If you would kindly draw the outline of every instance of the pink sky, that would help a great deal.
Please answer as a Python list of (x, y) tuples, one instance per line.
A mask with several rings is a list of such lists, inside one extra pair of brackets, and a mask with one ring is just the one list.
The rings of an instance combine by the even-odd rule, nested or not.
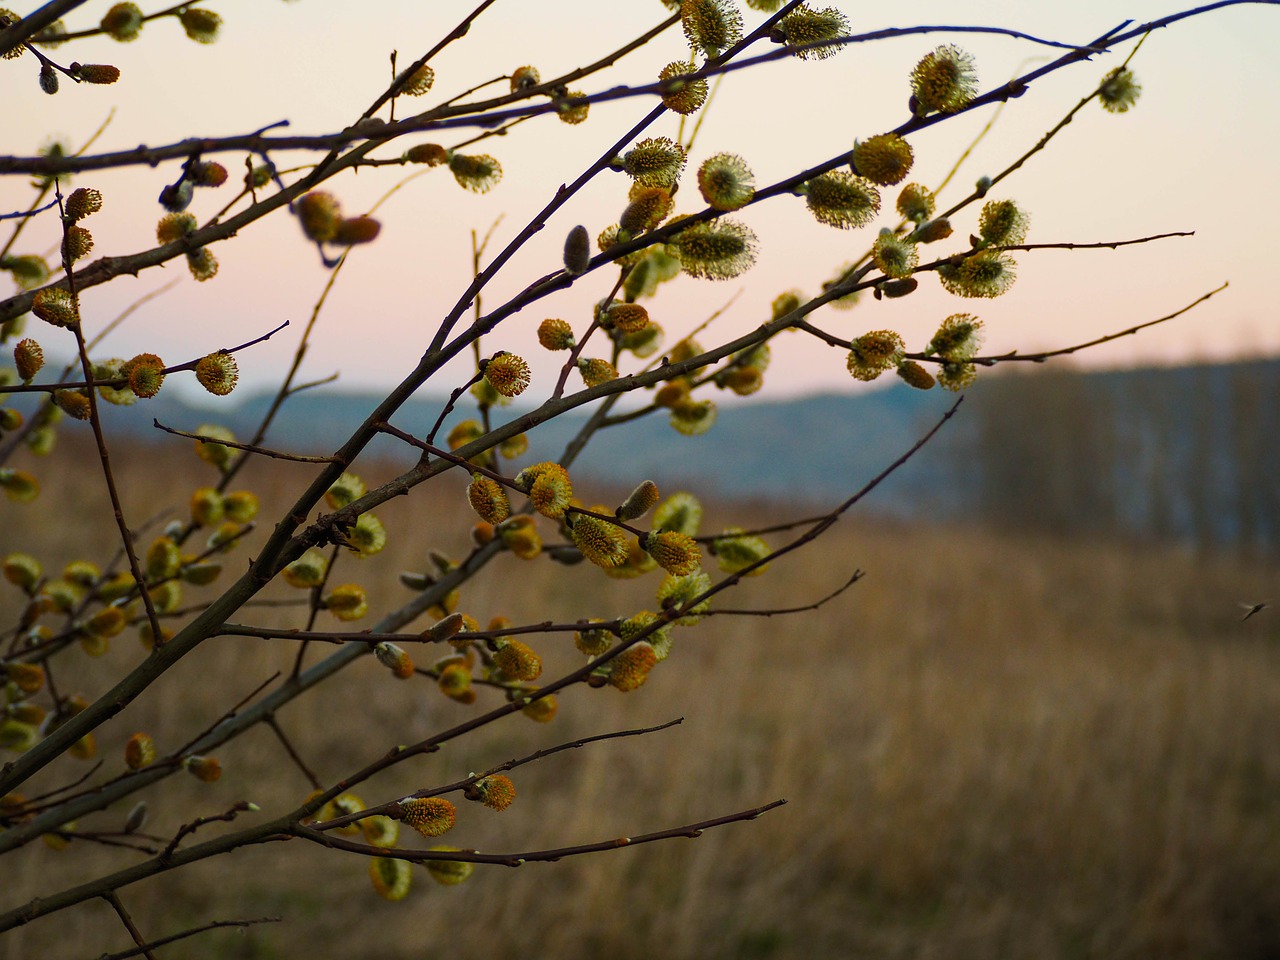
[[(911, 298), (816, 314), (813, 320), (843, 337), (893, 327), (920, 350), (942, 317), (967, 310), (987, 321), (989, 351), (1034, 350), (1079, 342), (1172, 312), (1227, 280), (1232, 287), (1187, 317), (1089, 353), (1081, 362), (1108, 366), (1280, 353), (1280, 331), (1270, 284), (1280, 197), (1274, 178), (1280, 119), (1272, 91), (1280, 88), (1273, 41), (1280, 33), (1280, 8), (1255, 6), (1219, 10), (1152, 35), (1132, 65), (1144, 92), (1135, 110), (1113, 117), (1092, 104), (1042, 153), (991, 194), (1017, 199), (1033, 216), (1029, 242), (1118, 240), (1174, 230), (1195, 230), (1197, 236), (1122, 250), (1023, 253), (1014, 290), (997, 301), (957, 300), (927, 276)], [(333, 132), (355, 119), (389, 80), (388, 52), (399, 49), (402, 65), (418, 56), (472, 7), (458, 0), (389, 0), (356, 8), (314, 0), (298, 3), (210, 3), (226, 20), (221, 41), (207, 48), (187, 41), (174, 21), (151, 23), (133, 44), (93, 38), (52, 52), (57, 57), (118, 64), (123, 80), (111, 88), (65, 85), (55, 98), (37, 90), (33, 57), (3, 63), (5, 150), (28, 154), (54, 133), (79, 144), (114, 107), (116, 116), (94, 151), (246, 131), (287, 117), (297, 133)], [(548, 116), (477, 147), (502, 161), (505, 180), (485, 197), (464, 192), (443, 168), (417, 179), (379, 213), (385, 227), (377, 243), (355, 251), (324, 314), (303, 375), (315, 379), (339, 370), (347, 388), (388, 386), (406, 373), (469, 278), (470, 229), (483, 233), (501, 215), (493, 243), (507, 243), (563, 181), (569, 181), (653, 103), (646, 98), (596, 106), (586, 124), (571, 128)], [(921, 54), (950, 41), (974, 54), (984, 91), (1054, 54), (1049, 48), (1003, 37), (937, 34), (859, 45), (826, 62), (778, 62), (729, 76), (708, 113), (691, 155), (680, 210), (700, 210), (692, 174), (705, 156), (726, 150), (742, 154), (765, 185), (905, 121), (908, 74)], [(173, 364), (257, 336), (288, 317), (295, 327), (240, 358), (244, 384), (264, 388), (277, 381), (327, 276), (293, 218), (278, 214), (213, 249), (222, 264), (217, 279), (196, 285), (180, 261), (93, 289), (84, 298), (89, 331), (175, 277), (179, 286), (143, 308), (103, 346), (109, 356), (152, 350)], [(400, 116), (529, 62), (546, 78), (591, 61), (664, 18), (659, 0), (544, 2), (501, 0), (436, 61), (437, 85), (427, 99), (401, 101)], [(873, 242), (876, 227), (845, 233), (815, 223), (800, 200), (784, 196), (740, 214), (761, 238), (760, 262), (746, 276), (720, 284), (680, 277), (646, 305), (672, 341), (736, 295), (736, 304), (712, 330), (727, 339), (756, 327), (777, 294), (792, 287), (809, 293)], [(884, 16), (866, 4), (840, 3), (857, 31), (916, 24), (996, 24), (1063, 41), (1085, 42), (1126, 18), (1145, 20), (1181, 9), (1172, 2), (1034, 4), (917, 2)], [(942, 200), (953, 200), (1024, 152), (1129, 51), (1059, 71), (1010, 104)], [(73, 183), (103, 190), (106, 208), (90, 222), (97, 255), (129, 255), (153, 244), (159, 189), (177, 176), (177, 163), (157, 169), (84, 175)], [(630, 181), (606, 174), (566, 207), (485, 293), (490, 308), (558, 265), (563, 236), (579, 222), (594, 235), (618, 218)], [(593, 301), (607, 294), (613, 278), (602, 271), (513, 318), (484, 344), (525, 354), (535, 366), (533, 398), (550, 390), (558, 364), (532, 338), (540, 319), (555, 315), (584, 330)], [(854, 389), (841, 352), (794, 333), (777, 340), (766, 389), (772, 396)], [(914, 181), (935, 185), (991, 114), (989, 107), (913, 135)], [(582, 85), (589, 92), (652, 79), (664, 64), (688, 53), (678, 28)], [(327, 184), (351, 214), (363, 211), (413, 167), (342, 174)], [(29, 203), (26, 177), (0, 178), (0, 213)], [(14, 252), (48, 252), (56, 234), (52, 219), (33, 227)], [(230, 196), (228, 187), (199, 193), (192, 211), (206, 218)], [(425, 139), (452, 146), (470, 133), (410, 137), (378, 154), (386, 157)], [(94, 22), (109, 5), (94, 2), (71, 16), (72, 30)], [(977, 209), (957, 216), (957, 241), (975, 229)], [(653, 125), (650, 135), (675, 135), (677, 117)], [(56, 331), (31, 328), (50, 350), (58, 348)], [(242, 154), (219, 156), (237, 178)], [(746, 10), (748, 27), (763, 16)]]

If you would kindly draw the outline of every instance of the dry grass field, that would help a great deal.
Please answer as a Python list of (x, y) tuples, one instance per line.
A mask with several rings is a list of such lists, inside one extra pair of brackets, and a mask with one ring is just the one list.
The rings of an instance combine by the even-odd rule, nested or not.
[[(294, 842), (250, 849), (123, 890), (123, 899), (152, 938), (209, 920), (283, 915), (283, 923), (206, 935), (157, 955), (220, 958), (380, 957), (384, 960), (510, 956), (644, 958), (1125, 958), (1274, 960), (1280, 953), (1280, 624), (1270, 609), (1242, 625), (1235, 602), (1273, 594), (1280, 568), (1265, 563), (1101, 542), (1057, 542), (954, 524), (890, 527), (851, 514), (813, 548), (784, 560), (719, 606), (760, 608), (808, 603), (834, 588), (857, 566), (868, 575), (823, 609), (787, 618), (717, 616), (678, 634), (674, 653), (639, 691), (572, 689), (549, 726), (516, 715), (359, 788), (366, 802), (380, 802), (575, 737), (685, 717), (682, 725), (647, 737), (596, 744), (514, 771), (519, 800), (504, 814), (463, 803), (448, 843), (491, 851), (531, 850), (662, 829), (786, 798), (786, 807), (700, 836), (519, 869), (482, 868), (462, 887), (438, 887), (420, 870), (407, 900), (388, 904), (372, 894), (364, 860)], [(309, 762), (326, 781), (469, 714), (420, 678), (401, 683), (367, 658), (278, 716)], [(98, 747), (114, 774), (126, 735), (151, 730), (162, 747), (184, 741), (271, 674), (290, 667), (295, 649), (284, 641), (216, 638), (135, 703)], [(462, 611), (517, 620), (629, 614), (652, 604), (656, 579), (617, 584), (587, 570), (501, 558), (462, 596)], [(224, 778), (213, 786), (175, 776), (154, 794), (147, 830), (164, 836), (195, 815), (218, 813), (244, 798), (272, 813), (303, 798), (309, 786), (262, 727), (224, 748)], [(45, 467), (44, 505), (61, 504), (60, 523), (32, 522), (33, 510), (5, 507), (5, 548), (37, 552), (50, 568), (79, 556), (109, 554), (112, 534), (91, 461), (64, 457)], [(345, 564), (340, 578), (364, 582), (380, 605), (405, 599), (394, 573), (425, 566), (427, 549), (462, 550), (470, 517), (458, 488), (447, 495), (405, 498), (379, 512), (394, 536), (383, 556)], [(92, 903), (0, 937), (0, 957), (74, 960), (129, 947), (126, 934), (105, 903)], [(58, 853), (37, 842), (3, 861), (3, 908), (129, 862), (132, 855), (79, 842)], [(210, 479), (199, 462), (155, 465), (141, 450), (121, 467), (134, 521)], [(121, 635), (108, 655), (59, 669), (60, 686), (92, 695), (143, 652), (132, 635)], [(307, 468), (271, 465), (245, 480), (278, 504), (282, 478), (305, 476)], [(566, 635), (533, 640), (551, 669), (580, 662)], [(779, 518), (776, 509), (746, 509), (709, 518), (709, 524)], [(85, 769), (69, 758), (53, 766), (49, 786)], [(118, 808), (81, 826), (116, 824), (127, 812)], [(16, 598), (0, 593), (1, 619), (10, 620)], [(244, 612), (264, 624), (281, 611)]]

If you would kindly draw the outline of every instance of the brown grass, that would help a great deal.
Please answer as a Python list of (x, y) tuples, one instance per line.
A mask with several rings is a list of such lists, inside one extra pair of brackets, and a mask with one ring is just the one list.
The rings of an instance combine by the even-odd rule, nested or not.
[[(366, 802), (379, 802), (574, 737), (685, 716), (682, 726), (650, 737), (590, 746), (515, 772), (520, 799), (502, 815), (465, 803), (450, 843), (492, 851), (534, 849), (651, 831), (787, 797), (788, 805), (759, 819), (684, 839), (547, 865), (482, 869), (461, 888), (439, 888), (420, 872), (408, 901), (390, 905), (372, 895), (363, 860), (292, 843), (248, 850), (122, 891), (141, 927), (154, 938), (211, 919), (284, 914), (285, 924), (197, 938), (160, 956), (465, 958), (524, 953), (567, 958), (956, 957), (977, 958), (1275, 958), (1280, 952), (1280, 636), (1272, 610), (1240, 625), (1234, 602), (1267, 594), (1277, 569), (1161, 548), (1055, 542), (950, 526), (902, 528), (853, 519), (720, 605), (757, 608), (806, 602), (834, 588), (856, 564), (869, 576), (823, 610), (790, 618), (718, 617), (678, 634), (676, 651), (638, 692), (578, 689), (563, 697), (557, 722), (545, 727), (516, 716), (359, 788)], [(279, 717), (326, 780), (470, 714), (420, 680), (401, 684), (367, 659)], [(165, 745), (183, 741), (275, 670), (289, 668), (291, 645), (225, 637), (210, 642), (99, 739), (112, 774), (124, 737), (140, 728)], [(604, 583), (593, 570), (503, 559), (463, 595), (462, 608), (482, 619), (612, 616), (651, 606), (655, 581)], [(177, 776), (152, 796), (149, 829), (164, 835), (186, 820), (249, 798), (273, 813), (309, 790), (268, 732), (258, 728), (221, 753), (227, 775), (213, 787)], [(379, 513), (397, 535), (382, 558), (345, 564), (342, 576), (376, 587), (380, 603), (404, 599), (393, 572), (423, 566), (428, 548), (459, 552), (468, 517), (459, 493), (402, 499)], [(39, 552), (49, 567), (113, 542), (90, 470), (45, 471), (45, 497), (67, 505), (67, 523), (37, 529), (13, 509), (12, 545)], [(107, 905), (96, 902), (0, 938), (0, 957), (83, 958), (129, 945)], [(6, 860), (4, 907), (129, 862), (130, 857), (78, 843), (58, 854), (37, 843)], [(131, 518), (209, 478), (197, 472), (157, 475), (138, 455), (128, 476)], [(60, 669), (61, 687), (93, 693), (143, 652), (124, 636), (107, 657)], [(579, 662), (564, 635), (534, 640), (552, 670)], [(307, 470), (278, 466), (249, 479), (256, 488)], [(55, 766), (53, 784), (84, 770), (70, 759)], [(84, 828), (119, 822), (123, 809), (102, 813)]]

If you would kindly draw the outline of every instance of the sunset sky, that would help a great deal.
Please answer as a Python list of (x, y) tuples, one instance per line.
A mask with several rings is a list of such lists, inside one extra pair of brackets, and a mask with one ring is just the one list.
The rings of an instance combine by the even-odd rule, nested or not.
[[(1044, 251), (1019, 255), (1019, 282), (996, 301), (958, 300), (927, 276), (911, 298), (815, 313), (814, 322), (846, 338), (880, 327), (896, 329), (918, 350), (946, 315), (969, 310), (987, 322), (987, 352), (1065, 346), (1156, 318), (1229, 281), (1231, 287), (1186, 317), (1088, 353), (1079, 363), (1110, 366), (1280, 354), (1273, 238), (1280, 214), (1274, 159), (1280, 146), (1279, 67), (1280, 7), (1256, 5), (1215, 11), (1152, 34), (1131, 65), (1144, 91), (1134, 111), (1112, 116), (1091, 103), (1051, 145), (990, 195), (1017, 199), (1032, 214), (1029, 242), (1099, 242), (1191, 229), (1196, 236), (1112, 251)], [(149, 24), (132, 44), (96, 38), (49, 51), (56, 59), (116, 63), (124, 76), (114, 87), (65, 84), (55, 98), (38, 91), (34, 57), (3, 62), (5, 151), (28, 155), (55, 134), (78, 147), (114, 108), (114, 118), (91, 152), (243, 132), (287, 118), (296, 133), (336, 132), (356, 118), (389, 81), (388, 53), (398, 49), (402, 66), (420, 55), (472, 8), (459, 0), (383, 0), (353, 6), (324, 0), (225, 0), (208, 4), (226, 19), (218, 44), (190, 43), (172, 19)], [(378, 242), (354, 251), (321, 320), (303, 375), (310, 380), (338, 371), (346, 388), (386, 387), (404, 376), (470, 278), (470, 230), (483, 234), (501, 216), (491, 243), (506, 244), (562, 183), (572, 179), (655, 102), (647, 97), (594, 106), (586, 123), (572, 128), (547, 115), (472, 149), (497, 156), (506, 171), (501, 185), (482, 197), (461, 190), (443, 167), (416, 179), (377, 213), (384, 226)], [(942, 33), (861, 44), (823, 62), (778, 61), (728, 76), (709, 109), (691, 155), (677, 209), (701, 210), (693, 175), (703, 158), (723, 150), (742, 154), (764, 186), (907, 120), (908, 75), (919, 57), (941, 43), (956, 43), (974, 54), (983, 91), (1058, 55), (1051, 48), (1007, 37)], [(86, 292), (86, 330), (98, 328), (145, 294), (178, 277), (177, 287), (144, 306), (103, 346), (108, 356), (151, 350), (172, 364), (255, 337), (288, 317), (295, 326), (241, 356), (242, 381), (250, 388), (271, 387), (287, 364), (327, 273), (291, 216), (275, 215), (213, 249), (222, 266), (216, 279), (197, 285), (180, 260)], [(399, 101), (400, 117), (529, 63), (546, 79), (600, 57), (667, 16), (659, 0), (499, 1), (434, 62), (437, 83), (427, 98)], [(816, 224), (799, 198), (780, 197), (740, 213), (761, 239), (758, 265), (742, 278), (718, 283), (680, 277), (646, 304), (672, 341), (736, 297), (734, 304), (701, 340), (739, 336), (767, 318), (772, 298), (791, 288), (811, 293), (874, 240), (876, 226), (847, 233)], [(895, 6), (839, 2), (856, 32), (913, 24), (999, 25), (1064, 42), (1087, 42), (1126, 18), (1143, 21), (1183, 9), (1175, 2), (922, 2)], [(1010, 103), (941, 198), (943, 205), (964, 195), (980, 175), (997, 173), (1028, 148), (1129, 52), (1132, 43), (1096, 60), (1061, 70)], [(180, 169), (171, 162), (159, 168), (83, 175), (72, 183), (102, 190), (105, 209), (91, 220), (96, 255), (128, 255), (153, 245), (159, 191)], [(558, 266), (563, 237), (580, 222), (594, 235), (615, 221), (626, 201), (627, 177), (606, 173), (564, 208), (483, 295), (490, 308)], [(525, 354), (535, 366), (531, 398), (550, 390), (559, 360), (538, 348), (532, 334), (543, 317), (560, 316), (581, 331), (614, 277), (602, 270), (513, 318), (484, 344)], [(839, 351), (794, 333), (776, 341), (765, 396), (854, 389)], [(935, 186), (995, 111), (988, 106), (914, 135), (913, 181)], [(689, 51), (678, 26), (582, 85), (586, 93), (646, 81)], [(327, 184), (350, 214), (362, 212), (417, 166), (342, 174)], [(31, 198), (27, 177), (0, 177), (0, 213), (24, 208)], [(13, 252), (51, 252), (57, 226), (49, 217), (29, 230)], [(376, 156), (393, 157), (419, 141), (455, 145), (473, 132), (448, 131), (396, 140)], [(207, 218), (232, 196), (232, 185), (198, 193), (192, 212)], [(72, 30), (95, 23), (109, 3), (88, 3), (68, 19)], [(977, 226), (975, 209), (958, 215), (950, 252)], [(245, 157), (231, 153), (218, 156), (238, 182)], [(674, 114), (652, 126), (649, 135), (676, 135)], [(58, 350), (57, 332), (31, 327), (49, 350)], [(459, 366), (455, 379), (432, 385), (442, 393), (470, 374)], [(764, 16), (747, 10), (748, 29)], [(885, 188), (885, 211), (898, 191)]]

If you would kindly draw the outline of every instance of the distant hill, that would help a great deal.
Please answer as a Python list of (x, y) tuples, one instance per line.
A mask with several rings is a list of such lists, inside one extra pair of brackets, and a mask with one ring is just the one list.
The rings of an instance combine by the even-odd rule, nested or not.
[[(684, 437), (672, 428), (664, 411), (598, 433), (579, 460), (574, 472), (624, 485), (650, 478), (665, 486), (687, 485), (730, 496), (770, 498), (787, 497), (820, 504), (858, 489), (914, 441), (956, 398), (941, 391), (921, 392), (898, 385), (856, 396), (826, 395), (789, 401), (722, 404), (714, 427), (701, 437)], [(327, 454), (363, 420), (381, 398), (377, 394), (315, 391), (297, 395), (284, 406), (268, 434), (267, 445), (296, 453)], [(106, 411), (108, 430), (159, 443), (167, 438), (150, 426), (153, 418), (170, 427), (191, 431), (205, 422), (230, 427), (239, 439), (248, 439), (269, 408), (271, 395), (259, 394), (209, 407), (188, 405), (176, 394), (163, 393), (140, 408)], [(572, 413), (535, 429), (527, 459), (556, 459), (586, 419), (586, 413)], [(928, 484), (916, 470), (915, 478), (899, 477), (876, 494), (879, 508), (905, 510)], [(423, 436), (438, 415), (443, 399), (410, 400), (392, 422)], [(394, 457), (403, 446), (387, 437), (374, 444), (374, 453)], [(512, 407), (493, 411), (494, 423), (501, 423), (528, 408)], [(464, 403), (445, 428), (475, 412)]]
[[(922, 517), (949, 513), (1054, 530), (1097, 530), (1218, 542), (1246, 542), (1270, 551), (1280, 547), (1280, 359), (1239, 363), (1099, 372), (1044, 369), (984, 374), (969, 392), (959, 414), (920, 454), (877, 489), (866, 508), (899, 516)], [(833, 503), (858, 489), (913, 444), (957, 398), (944, 390), (916, 391), (886, 376), (886, 386), (852, 395), (822, 395), (787, 401), (722, 401), (716, 423), (705, 435), (689, 438), (672, 430), (663, 411), (599, 433), (575, 466), (575, 474), (625, 485), (651, 478), (667, 489), (685, 486), (709, 495), (779, 499), (814, 505)], [(295, 453), (329, 453), (376, 406), (378, 395), (316, 389), (296, 396), (284, 406), (266, 443)], [(253, 395), (212, 408), (189, 406), (176, 394), (166, 393), (129, 411), (106, 408), (108, 429), (160, 441), (150, 418), (184, 430), (219, 422), (247, 440), (269, 407), (270, 394)], [(577, 412), (540, 427), (531, 435), (530, 459), (556, 459), (587, 416)], [(393, 422), (422, 436), (438, 416), (441, 398), (410, 400)], [(373, 452), (393, 458), (404, 453), (401, 444), (383, 438)], [(515, 406), (493, 412), (496, 423), (522, 412)], [(465, 400), (449, 424), (472, 414)]]

